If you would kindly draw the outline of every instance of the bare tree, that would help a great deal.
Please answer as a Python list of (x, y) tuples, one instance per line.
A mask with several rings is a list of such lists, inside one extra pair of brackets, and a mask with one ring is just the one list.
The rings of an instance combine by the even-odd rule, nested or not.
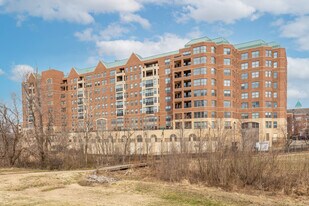
[(13, 103), (11, 108), (4, 104), (0, 105), (0, 158), (7, 162), (8, 166), (14, 166), (21, 154), (24, 149), (22, 142), (25, 135), (22, 132), (20, 122), (20, 113), (17, 104), (17, 100), (15, 95), (13, 93), (12, 98)]
[(50, 141), (50, 136), (53, 131), (52, 129), (53, 125), (53, 119), (52, 114), (50, 110), (46, 111), (46, 108), (43, 107), (43, 103), (44, 99), (42, 92), (42, 87), (40, 75), (36, 71), (36, 73), (29, 75), (27, 81), (22, 84), (23, 89), (24, 101), (25, 106), (27, 111), (27, 120), (29, 123), (30, 130), (33, 131), (29, 137), (30, 139), (35, 138), (36, 150), (38, 151), (31, 151), (39, 157), (40, 164), (41, 168), (45, 168), (47, 165), (49, 149)]

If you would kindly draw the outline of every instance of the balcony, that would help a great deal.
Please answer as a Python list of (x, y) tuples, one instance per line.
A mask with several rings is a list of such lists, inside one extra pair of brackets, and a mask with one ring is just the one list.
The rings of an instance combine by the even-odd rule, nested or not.
[(181, 72), (175, 72), (174, 74), (174, 78), (181, 78), (182, 77)]
[(125, 89), (122, 88), (116, 88), (116, 92), (121, 92)]
[(184, 119), (192, 119), (192, 113), (190, 112), (188, 113), (184, 113)]
[(183, 65), (184, 66), (190, 66), (191, 64), (191, 59), (185, 59)]
[(188, 71), (184, 71), (184, 77), (190, 77), (191, 75), (191, 70), (186, 70)]
[(179, 60), (180, 61), (175, 61), (174, 64), (174, 68), (178, 68), (181, 67), (181, 61)]
[(144, 103), (148, 106), (149, 105), (154, 105), (155, 102), (153, 101), (148, 101)]
[(124, 115), (123, 112), (117, 112), (116, 115), (119, 116), (123, 116)]
[(185, 101), (184, 104), (184, 108), (191, 108), (192, 106), (191, 101)]
[(146, 114), (154, 114), (154, 110), (152, 109), (150, 110), (146, 110)]
[(153, 83), (147, 83), (149, 84), (145, 84), (145, 86), (146, 88), (151, 87), (155, 86), (154, 85)]
[(188, 98), (191, 97), (191, 93), (187, 94), (185, 92), (184, 97), (184, 98)]
[(123, 96), (118, 96), (117, 95), (116, 100), (123, 100)]
[(175, 109), (179, 109), (182, 108), (182, 103), (180, 102), (176, 103), (175, 104)]
[(182, 98), (182, 96), (181, 92), (179, 93), (175, 93), (175, 99)]
[(147, 97), (150, 96), (154, 96), (154, 93), (152, 92), (148, 93), (145, 93), (146, 98)]
[(185, 81), (184, 83), (184, 87), (191, 87), (191, 81)]

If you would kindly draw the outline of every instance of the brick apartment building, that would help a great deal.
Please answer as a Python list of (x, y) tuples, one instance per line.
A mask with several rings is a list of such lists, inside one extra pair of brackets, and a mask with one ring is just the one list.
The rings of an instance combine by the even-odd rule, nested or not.
[[(184, 47), (178, 50), (149, 57), (143, 57), (133, 53), (129, 58), (109, 63), (101, 61), (94, 67), (83, 69), (72, 68), (68, 75), (54, 69), (47, 70), (38, 75), (30, 75), (27, 81), (23, 83), (23, 128), (31, 128), (33, 124), (33, 115), (29, 110), (29, 102), (27, 102), (25, 92), (36, 93), (40, 90), (43, 114), (53, 114), (52, 126), (57, 130), (78, 131), (86, 125), (92, 130), (147, 129), (179, 129), (216, 128), (220, 123), (226, 129), (232, 129), (239, 125), (244, 129), (253, 128), (258, 131), (260, 140), (276, 140), (286, 128), (287, 70), (286, 50), (276, 43), (267, 43), (261, 40), (253, 41), (234, 45), (222, 38), (211, 39), (204, 37), (189, 41)], [(47, 122), (49, 118), (45, 115), (43, 122)], [(35, 88), (35, 82), (39, 83), (39, 89)]]

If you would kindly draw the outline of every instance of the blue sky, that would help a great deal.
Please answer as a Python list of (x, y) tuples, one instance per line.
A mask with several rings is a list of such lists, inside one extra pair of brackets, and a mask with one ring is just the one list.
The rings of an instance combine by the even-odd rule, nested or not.
[(309, 107), (309, 0), (303, 0), (249, 0), (109, 0), (59, 0), (55, 1), (47, 0), (0, 0), (0, 101), (9, 102), (11, 92), (20, 93), (21, 88), (20, 83), (24, 74), (34, 69), (45, 70), (49, 68), (53, 68), (68, 72), (72, 67), (81, 68), (95, 66), (99, 60), (112, 61), (128, 57), (132, 51), (145, 57), (151, 55), (174, 50), (183, 47), (186, 42), (193, 38), (204, 36), (212, 38), (225, 37), (232, 43), (239, 43), (259, 39), (267, 41), (275, 41), (287, 49), (288, 61), (288, 108), (293, 107), (298, 99), (302, 102), (303, 107)]

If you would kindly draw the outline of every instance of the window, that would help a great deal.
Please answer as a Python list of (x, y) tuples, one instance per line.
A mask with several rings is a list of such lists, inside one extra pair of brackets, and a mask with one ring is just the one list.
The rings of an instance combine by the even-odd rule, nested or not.
[(171, 71), (168, 67), (166, 70), (165, 68), (165, 73), (166, 75), (171, 73)]
[(226, 97), (230, 97), (231, 95), (231, 91), (229, 90), (224, 90), (224, 96)]
[(216, 79), (211, 79), (211, 84), (212, 86), (216, 86)]
[(211, 90), (211, 94), (212, 96), (216, 96), (216, 90)]
[(194, 127), (195, 129), (206, 128), (208, 127), (208, 122), (204, 121), (200, 122), (194, 122)]
[(272, 51), (270, 50), (266, 50), (266, 57), (272, 57)]
[(248, 102), (242, 102), (241, 105), (242, 110), (243, 109), (248, 108)]
[(252, 88), (259, 88), (259, 82), (252, 82)]
[(242, 83), (241, 85), (241, 89), (248, 89), (248, 83)]
[(171, 79), (169, 78), (165, 78), (165, 84), (170, 84), (171, 83)]
[(171, 89), (172, 88), (169, 87), (165, 88), (165, 92), (168, 93), (172, 92), (171, 91)]
[(271, 77), (271, 71), (265, 71), (265, 77)]
[(224, 48), (224, 54), (226, 55), (230, 55), (231, 53), (231, 49), (229, 48)]
[(206, 73), (206, 68), (204, 67), (200, 68), (195, 68), (193, 71), (193, 75), (195, 75), (206, 74), (207, 72)]
[(199, 64), (206, 63), (206, 57), (196, 57), (198, 58), (194, 58), (193, 61), (194, 65)]
[(274, 108), (277, 108), (278, 106), (277, 102), (274, 102), (273, 105)]
[(241, 60), (242, 60), (248, 59), (248, 53), (245, 53), (241, 54)]
[(267, 108), (271, 108), (272, 106), (272, 102), (268, 101), (267, 102), (266, 100), (265, 105)]
[(273, 83), (273, 88), (276, 89), (278, 88), (278, 83), (276, 82)]
[(241, 69), (244, 70), (244, 69), (248, 69), (248, 63), (242, 63), (241, 65)]
[(224, 103), (224, 107), (227, 108), (231, 107), (231, 101), (229, 101), (225, 100)]
[(224, 86), (231, 86), (231, 81), (229, 80), (224, 80)]
[(224, 65), (230, 65), (231, 64), (231, 60), (229, 58), (225, 58), (224, 61)]
[(241, 116), (242, 119), (248, 119), (249, 117), (248, 113), (242, 113)]
[(259, 51), (253, 51), (251, 54), (252, 58), (256, 58), (259, 57)]
[(252, 72), (252, 78), (258, 78), (259, 76), (259, 72)]
[(224, 124), (224, 128), (227, 129), (231, 129), (232, 128), (231, 125), (231, 121), (225, 121)]
[(252, 117), (253, 119), (258, 118), (259, 118), (259, 113), (258, 112), (254, 112), (253, 114), (252, 112)]
[(230, 76), (231, 74), (231, 70), (229, 69), (224, 69), (224, 75), (226, 76)]
[(211, 49), (211, 53), (216, 53), (216, 47), (212, 46)]
[(211, 64), (215, 64), (216, 62), (216, 58), (215, 57), (211, 57)]
[(274, 121), (273, 124), (273, 128), (277, 128), (277, 121)]
[(110, 71), (110, 76), (115, 76), (116, 71), (114, 70), (112, 71)]
[(195, 97), (200, 96), (206, 96), (207, 94), (207, 90), (203, 89), (204, 90), (194, 90), (194, 95)]
[(241, 95), (241, 99), (248, 99), (248, 93), (242, 93)]
[(271, 81), (265, 81), (265, 86), (266, 88), (270, 88), (271, 86)]
[(254, 101), (256, 102), (252, 102), (252, 108), (258, 108), (259, 106), (259, 101)]
[(266, 121), (266, 128), (272, 128), (272, 122), (270, 121)]
[(278, 97), (277, 92), (274, 92), (273, 95), (274, 98), (277, 98)]
[(259, 92), (252, 92), (252, 98), (259, 98)]
[(194, 107), (203, 107), (207, 106), (207, 100), (195, 100), (194, 103)]
[(215, 68), (211, 68), (211, 74), (216, 74), (216, 69)]
[(194, 112), (194, 118), (207, 118), (208, 117), (208, 113), (206, 112)]
[(259, 66), (259, 61), (253, 61), (252, 64), (252, 68), (260, 67)]
[(272, 97), (272, 92), (270, 91), (266, 91), (265, 93), (265, 97), (269, 98)]
[(273, 54), (273, 58), (278, 58), (278, 52), (274, 52)]
[(224, 112), (224, 118), (231, 118), (231, 112)]
[(206, 46), (199, 46), (201, 47), (197, 47), (193, 48), (193, 54), (204, 53), (206, 53)]
[(169, 105), (165, 107), (166, 112), (167, 111), (171, 111), (171, 105), (170, 107)]
[(248, 73), (244, 73), (242, 74), (241, 75), (241, 79), (248, 79)]
[(268, 67), (272, 67), (272, 61), (268, 60), (265, 61), (265, 66)]
[(165, 101), (168, 102), (172, 101), (171, 100), (171, 98), (172, 97), (169, 96), (165, 97)]
[(273, 112), (273, 118), (278, 118), (278, 116), (277, 112)]
[(211, 106), (214, 107), (216, 107), (216, 100), (212, 100), (211, 102)]
[(170, 63), (170, 59), (165, 59), (165, 65), (169, 65)]
[(274, 72), (274, 78), (278, 78), (278, 73), (276, 72)]
[(272, 116), (271, 112), (265, 112), (265, 118), (271, 118)]
[(278, 62), (273, 62), (273, 68), (277, 68), (278, 66)]
[(195, 79), (194, 82), (194, 86), (206, 85), (207, 83), (207, 79)]

